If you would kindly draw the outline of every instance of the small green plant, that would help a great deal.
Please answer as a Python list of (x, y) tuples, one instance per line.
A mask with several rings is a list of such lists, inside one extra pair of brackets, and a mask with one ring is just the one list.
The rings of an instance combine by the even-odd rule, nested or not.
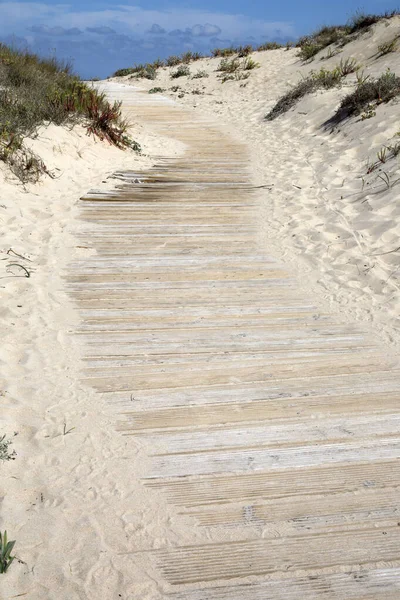
[(2, 574), (6, 573), (16, 556), (11, 556), (11, 553), (15, 545), (16, 541), (8, 541), (7, 536), (7, 531), (5, 531), (3, 535), (0, 531), (0, 573)]
[(363, 121), (374, 117), (375, 115), (376, 117), (376, 112), (370, 104), (362, 114), (361, 112), (361, 120)]
[(172, 55), (166, 59), (166, 66), (171, 67), (177, 66), (177, 65), (181, 64), (182, 61), (180, 57), (175, 55)]
[(6, 438), (6, 437), (5, 433), (4, 435), (0, 436), (0, 460), (7, 461), (11, 460), (15, 460), (16, 454), (15, 450), (11, 451), (10, 452), (10, 447), (12, 444), (12, 440)]
[[(267, 42), (257, 47), (257, 51), (268, 51), (282, 48), (283, 46), (280, 44), (276, 42)], [(286, 45), (287, 50), (291, 47), (292, 47), (292, 43), (288, 42)]]
[(188, 66), (186, 65), (182, 65), (178, 67), (176, 71), (172, 72), (171, 73), (170, 77), (172, 78), (170, 79), (176, 79), (184, 76), (189, 77), (190, 75), (190, 70)]
[(199, 70), (197, 73), (192, 76), (192, 79), (208, 78), (209, 76), (209, 74), (204, 70)]
[(142, 152), (142, 148), (140, 144), (129, 136), (126, 135), (122, 135), (122, 140), (124, 145), (128, 148), (139, 154), (143, 153)]
[(378, 56), (380, 57), (396, 51), (397, 49), (397, 45), (398, 41), (397, 38), (395, 38), (389, 42), (383, 43), (378, 46)]
[(188, 64), (193, 61), (193, 53), (190, 51), (186, 51), (188, 52), (183, 53), (181, 57), (181, 62), (185, 64)]
[(235, 54), (236, 54), (236, 52), (235, 48), (231, 47), (227, 48), (216, 48), (212, 50), (211, 54), (213, 57), (217, 57), (226, 58)]
[(248, 57), (243, 61), (242, 68), (247, 71), (255, 69), (260, 67), (260, 64), (255, 61), (250, 57)]
[(133, 74), (135, 72), (134, 69), (135, 68), (123, 68), (114, 72), (113, 76), (116, 77), (121, 77)]
[(220, 63), (217, 70), (221, 72), (228, 73), (233, 73), (238, 70), (239, 70), (241, 66), (241, 61), (237, 58), (230, 59), (226, 58), (223, 58)]
[(368, 79), (370, 79), (370, 75), (365, 75), (364, 71), (357, 71), (356, 73), (356, 77), (357, 85), (359, 86), (365, 84)]
[(138, 78), (145, 78), (151, 80), (155, 80), (157, 77), (157, 70), (153, 65), (149, 64), (143, 68), (136, 72), (135, 77)]
[(225, 74), (221, 79), (221, 83), (224, 83), (228, 81), (241, 81), (246, 80), (250, 77), (250, 73), (248, 72), (238, 72), (238, 71), (233, 74)]
[(341, 77), (345, 77), (350, 74), (356, 72), (360, 69), (360, 66), (355, 59), (351, 58), (348, 58), (344, 60), (341, 60), (337, 68), (339, 72)]
[(332, 70), (322, 69), (318, 72), (312, 72), (310, 76), (313, 80), (315, 84), (315, 89), (322, 88), (328, 89), (339, 85), (342, 78), (342, 74), (338, 66)]
[(315, 43), (310, 42), (302, 45), (298, 54), (299, 57), (303, 62), (307, 62), (313, 59), (318, 53), (322, 48), (320, 45)]
[(181, 89), (180, 86), (176, 85), (174, 86), (173, 86), (170, 88), (172, 92), (177, 92)]
[(253, 49), (252, 45), (248, 45), (244, 46), (240, 46), (236, 48), (236, 51), (239, 57), (242, 58), (249, 56), (253, 51)]
[(180, 62), (186, 64), (197, 61), (203, 58), (202, 54), (198, 52), (194, 52), (188, 51), (184, 53), (183, 53), (181, 57)]
[(154, 69), (159, 69), (165, 66), (165, 64), (163, 60), (158, 58), (159, 59), (157, 59), (151, 63), (151, 67)]
[(235, 80), (235, 76), (231, 74), (226, 74), (221, 77), (221, 83), (224, 83), (228, 81), (233, 81)]
[(329, 47), (326, 55), (321, 57), (321, 60), (327, 60), (334, 57), (335, 56), (341, 52), (337, 49), (334, 49), (330, 47)]
[(149, 90), (148, 93), (151, 94), (161, 93), (165, 91), (163, 88), (159, 87), (154, 87)]

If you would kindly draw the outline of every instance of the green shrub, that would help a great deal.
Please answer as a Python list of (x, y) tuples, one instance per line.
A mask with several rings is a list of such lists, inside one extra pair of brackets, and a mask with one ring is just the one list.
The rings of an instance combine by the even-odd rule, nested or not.
[(355, 61), (357, 60), (350, 58), (348, 58), (344, 60), (341, 60), (337, 68), (341, 77), (345, 77), (349, 74), (357, 72), (360, 68), (360, 65)]
[(318, 44), (309, 42), (305, 44), (301, 47), (299, 52), (298, 55), (304, 63), (305, 62), (311, 60), (323, 47)]
[(315, 85), (315, 89), (323, 88), (328, 89), (336, 86), (340, 83), (342, 76), (339, 68), (337, 67), (331, 71), (323, 68), (318, 72), (314, 73), (313, 72), (310, 76), (313, 81)]
[(151, 67), (156, 70), (165, 66), (165, 65), (164, 61), (158, 58), (159, 59), (157, 59), (151, 63)]
[(184, 65), (178, 67), (177, 71), (171, 72), (170, 78), (173, 79), (179, 78), (185, 76), (190, 76), (190, 70), (188, 66)]
[(133, 74), (135, 72), (133, 68), (123, 68), (114, 72), (113, 76), (116, 77), (121, 77)]
[(250, 57), (248, 57), (243, 61), (242, 68), (247, 71), (255, 69), (260, 67), (260, 64), (255, 61)]
[(250, 77), (250, 73), (248, 72), (241, 72), (237, 71), (233, 74), (226, 74), (221, 78), (221, 82), (224, 83), (228, 81), (239, 81), (246, 80)]
[(151, 80), (155, 80), (157, 77), (157, 71), (152, 64), (148, 64), (136, 71), (134, 77), (139, 78), (145, 78)]
[(113, 75), (114, 76), (120, 76), (133, 75), (142, 72), (146, 67), (146, 65), (142, 64), (138, 64), (134, 66), (127, 68), (117, 70)]
[(397, 42), (398, 40), (399, 39), (395, 38), (389, 42), (383, 43), (378, 46), (378, 56), (380, 57), (385, 55), (396, 51), (397, 49)]
[(178, 65), (182, 63), (182, 61), (180, 57), (175, 55), (171, 55), (173, 56), (168, 57), (165, 62), (166, 62), (166, 66), (171, 67), (177, 66)]
[(208, 78), (209, 76), (209, 74), (204, 70), (200, 70), (192, 76), (192, 79)]
[(185, 52), (187, 53), (182, 54), (181, 58), (181, 62), (185, 64), (188, 64), (193, 61), (193, 53), (190, 51)]
[(373, 107), (382, 103), (386, 103), (400, 95), (400, 77), (388, 70), (378, 78), (369, 78), (358, 84), (355, 90), (343, 98), (339, 108), (330, 123), (338, 123), (353, 115), (359, 115), (366, 109), (373, 110)]
[(153, 87), (155, 88), (151, 88), (148, 92), (149, 94), (162, 93), (165, 91), (163, 88), (159, 87)]
[(236, 50), (237, 55), (242, 58), (248, 56), (254, 51), (252, 45), (247, 45), (245, 46), (239, 46)]
[(213, 49), (211, 53), (213, 57), (217, 57), (226, 58), (235, 54), (236, 54), (236, 50), (232, 47), (228, 48), (217, 48)]
[(241, 65), (240, 61), (238, 58), (234, 58), (229, 60), (228, 58), (223, 58), (220, 63), (217, 70), (222, 72), (229, 73), (233, 73), (238, 70), (240, 69)]

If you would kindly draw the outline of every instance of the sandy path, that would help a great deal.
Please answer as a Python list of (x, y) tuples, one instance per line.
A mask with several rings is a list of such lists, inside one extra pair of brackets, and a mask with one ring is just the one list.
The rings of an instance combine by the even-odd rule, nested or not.
[(393, 600), (400, 595), (400, 533), (398, 512), (400, 372), (396, 358), (359, 328), (316, 306), (286, 267), (260, 246), (260, 196), (251, 181), (247, 149), (217, 127), (215, 121), (117, 84), (108, 84), (109, 95), (124, 99), (125, 107), (161, 135), (187, 145), (182, 158), (164, 159), (142, 173), (120, 170), (114, 190), (87, 193), (82, 199), (75, 232), (79, 244), (90, 249), (85, 256), (71, 260), (63, 284), (80, 319), (61, 367), (59, 387), (70, 386), (72, 393), (65, 408), (66, 422), (76, 427), (68, 436), (58, 436), (46, 458), (53, 493), (52, 501), (38, 501), (26, 518), (36, 521), (31, 543), (36, 568), (16, 567), (10, 574), (6, 598), (26, 591), (29, 598), (157, 600), (241, 600), (356, 599)]

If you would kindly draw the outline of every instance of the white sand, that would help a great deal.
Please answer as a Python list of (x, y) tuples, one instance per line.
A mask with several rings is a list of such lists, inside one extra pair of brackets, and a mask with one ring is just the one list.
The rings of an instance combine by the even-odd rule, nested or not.
[[(315, 293), (353, 320), (370, 323), (371, 329), (384, 340), (400, 348), (400, 207), (399, 203), (400, 179), (399, 158), (393, 158), (367, 176), (367, 163), (377, 162), (377, 153), (383, 146), (400, 141), (396, 134), (400, 131), (397, 102), (379, 106), (375, 117), (362, 121), (357, 116), (342, 124), (333, 132), (320, 126), (333, 116), (341, 98), (354, 89), (355, 75), (348, 75), (340, 89), (319, 92), (306, 97), (289, 112), (272, 122), (266, 122), (263, 118), (281, 96), (311, 70), (332, 69), (343, 59), (354, 57), (366, 75), (379, 76), (388, 68), (400, 76), (400, 50), (377, 59), (377, 45), (391, 40), (400, 33), (400, 16), (386, 22), (382, 22), (343, 48), (342, 52), (330, 59), (323, 60), (329, 49), (323, 50), (311, 63), (304, 65), (297, 57), (298, 49), (268, 51), (251, 55), (262, 66), (252, 71), (248, 81), (229, 81), (221, 84), (217, 70), (221, 59), (205, 59), (189, 65), (192, 75), (204, 69), (210, 77), (200, 79), (180, 78), (171, 80), (170, 73), (177, 68), (160, 70), (156, 81), (136, 80), (128, 76), (118, 79), (148, 89), (158, 86), (184, 105), (217, 117), (236, 137), (247, 142), (251, 149), (255, 182), (259, 185), (271, 184), (274, 188), (266, 190), (263, 219), (265, 243), (287, 262), (293, 262)], [(386, 178), (385, 173), (389, 175), (389, 187), (379, 176)], [(177, 85), (182, 89), (172, 93), (171, 87)]]

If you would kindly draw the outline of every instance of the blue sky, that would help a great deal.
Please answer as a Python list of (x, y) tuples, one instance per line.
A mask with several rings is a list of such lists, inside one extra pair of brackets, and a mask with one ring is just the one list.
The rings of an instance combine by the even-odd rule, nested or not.
[(323, 24), (343, 23), (358, 10), (378, 13), (397, 8), (399, 1), (367, 0), (338, 0), (332, 2), (305, 0), (253, 0), (246, 2), (242, 0), (166, 1), (157, 0), (100, 2), (93, 0), (71, 0), (67, 2), (18, 0), (20, 1), (0, 1), (0, 40), (46, 55), (54, 54), (59, 58), (72, 60), (76, 71), (83, 77), (105, 77), (119, 68), (190, 50), (208, 52), (212, 47), (244, 43), (259, 43), (272, 40), (284, 42), (309, 32)]

